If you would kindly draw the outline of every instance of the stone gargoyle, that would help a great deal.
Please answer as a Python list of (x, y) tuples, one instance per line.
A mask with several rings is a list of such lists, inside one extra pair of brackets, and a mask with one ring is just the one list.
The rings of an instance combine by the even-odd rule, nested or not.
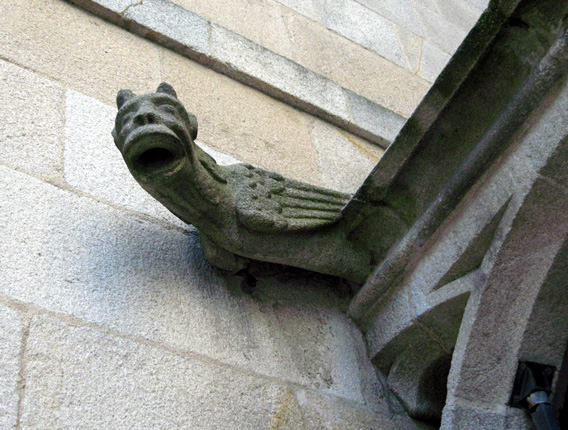
[(248, 164), (221, 166), (194, 143), (197, 135), (197, 121), (195, 116), (187, 112), (178, 99), (175, 91), (169, 84), (161, 83), (156, 93), (136, 95), (129, 90), (121, 90), (117, 97), (118, 112), (113, 133), (115, 142), (132, 174), (142, 187), (180, 219), (197, 227), (205, 254), (211, 264), (227, 271), (236, 272), (242, 269), (250, 259), (282, 264), (340, 277), (359, 283), (364, 282), (376, 261), (361, 235), (354, 234), (354, 222), (347, 214), (350, 195), (293, 180)]

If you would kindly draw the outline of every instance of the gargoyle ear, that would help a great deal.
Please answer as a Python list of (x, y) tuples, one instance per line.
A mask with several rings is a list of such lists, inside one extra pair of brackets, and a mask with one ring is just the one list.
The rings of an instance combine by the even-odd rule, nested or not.
[(163, 82), (158, 86), (157, 91), (159, 93), (164, 93), (172, 96), (176, 98), (177, 98), (177, 94), (173, 87), (169, 84), (165, 82)]
[(129, 100), (135, 96), (133, 92), (130, 90), (126, 89), (122, 89), (118, 92), (117, 96), (116, 101), (118, 109), (120, 109), (125, 102)]
[(190, 113), (188, 114), (190, 125), (190, 133), (193, 140), (195, 140), (197, 136), (198, 132), (198, 124), (196, 116)]

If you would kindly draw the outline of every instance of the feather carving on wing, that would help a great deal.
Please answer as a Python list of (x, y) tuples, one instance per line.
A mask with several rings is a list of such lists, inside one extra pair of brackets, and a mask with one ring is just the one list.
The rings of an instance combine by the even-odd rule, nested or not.
[(350, 195), (285, 178), (276, 173), (265, 171), (250, 165), (241, 165), (243, 169), (239, 169), (233, 173), (245, 176), (236, 181), (235, 207), (238, 218), (245, 226), (255, 231), (272, 232), (285, 230), (290, 231), (300, 231), (314, 229), (335, 223), (341, 218), (341, 210), (349, 200)]

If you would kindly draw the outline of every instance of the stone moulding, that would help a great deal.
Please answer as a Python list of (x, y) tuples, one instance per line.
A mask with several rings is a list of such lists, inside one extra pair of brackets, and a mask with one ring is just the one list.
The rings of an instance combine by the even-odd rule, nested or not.
[[(523, 70), (519, 70), (518, 76), (524, 78), (516, 89), (514, 84), (502, 83), (512, 94), (467, 155), (455, 168), (435, 199), (431, 202), (405, 235), (389, 252), (388, 256), (378, 265), (350, 305), (349, 312), (352, 317), (361, 321), (378, 303), (407, 265), (462, 199), (467, 192), (491, 164), (511, 142), (512, 137), (519, 131), (532, 113), (541, 103), (547, 95), (565, 77), (568, 70), (568, 30), (563, 30), (551, 45), (537, 47), (543, 50), (541, 60), (527, 70), (527, 64), (522, 64)], [(502, 19), (501, 36), (503, 40), (509, 27), (503, 14), (496, 8), (487, 11), (474, 31), (468, 37), (458, 52), (457, 57), (473, 45), (490, 47), (487, 51), (505, 49), (501, 45), (512, 42), (498, 39), (494, 42), (494, 31), (487, 31), (483, 42), (483, 27), (496, 28), (491, 24)], [(381, 166), (389, 165), (388, 153), (401, 149), (400, 141), (404, 141), (407, 135), (406, 128), (410, 129), (415, 118), (420, 118), (421, 110), (429, 104), (430, 100), (426, 98), (398, 137), (357, 194), (369, 194), (369, 188), (375, 188), (375, 194), (384, 190)], [(507, 64), (503, 64), (503, 69), (493, 71), (502, 73), (501, 77), (491, 76), (495, 81), (508, 79)], [(519, 54), (511, 52), (508, 61), (528, 62), (528, 58), (514, 58)], [(433, 87), (434, 92), (444, 85), (445, 71)], [(444, 128), (444, 117), (436, 117), (438, 124), (432, 123), (432, 128)], [(453, 103), (463, 110), (464, 103), (458, 98), (454, 98)], [(497, 89), (491, 96), (501, 98), (501, 88), (496, 84)], [(416, 141), (417, 145), (431, 144), (429, 138)], [(475, 91), (466, 82), (464, 86), (467, 91)], [(471, 117), (470, 122), (475, 123), (476, 117)], [(511, 67), (521, 68), (520, 64), (515, 64)], [(474, 75), (470, 82), (479, 79)], [(449, 65), (447, 74), (453, 71)], [(487, 73), (487, 69), (483, 71), (476, 73)]]
[(344, 88), (331, 80), (218, 25), (211, 23), (205, 19), (167, 0), (147, 0), (142, 2), (133, 0), (66, 0), (102, 18), (127, 29), (132, 32), (171, 49), (176, 52), (295, 107), (332, 123), (354, 134), (386, 148), (399, 132), (406, 119), (394, 112)]
[[(566, 231), (566, 77), (568, 70), (568, 4), (560, 0), (494, 1), (354, 198), (361, 202), (351, 208), (364, 215), (369, 205), (390, 204), (409, 226), (380, 262), (351, 302), (348, 313), (364, 331), (371, 360), (411, 417), (440, 425), (443, 430), (470, 428), (533, 428), (526, 413), (507, 404), (518, 360), (532, 360), (560, 368), (566, 356), (566, 326), (552, 312), (565, 313), (566, 282), (565, 271)], [(546, 301), (558, 303), (550, 313), (537, 310), (536, 295)], [(566, 389), (565, 380), (555, 388), (556, 409), (564, 408), (562, 394)], [(535, 332), (525, 331), (527, 321), (533, 320)], [(556, 291), (540, 293), (546, 287)]]

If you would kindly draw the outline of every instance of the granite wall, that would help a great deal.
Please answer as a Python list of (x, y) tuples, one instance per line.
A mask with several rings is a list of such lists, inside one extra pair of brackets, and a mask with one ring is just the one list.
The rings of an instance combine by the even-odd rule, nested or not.
[[(115, 113), (114, 96), (123, 86), (138, 92), (152, 92), (161, 80), (173, 84), (185, 105), (198, 116), (200, 127), (198, 142), (223, 164), (243, 160), (300, 180), (353, 192), (382, 155), (384, 149), (302, 108), (282, 102), (253, 85), (247, 85), (62, 0), (3, 0), (0, 5), (0, 81), (3, 89), (0, 110), (0, 418), (1, 428), (236, 428), (415, 429), (415, 425), (395, 404), (389, 404), (369, 358), (361, 333), (344, 314), (349, 299), (331, 279), (311, 275), (295, 276), (286, 273), (261, 280), (252, 295), (241, 291), (238, 278), (227, 277), (210, 267), (204, 258), (196, 230), (180, 222), (141, 190), (130, 176), (110, 136)], [(279, 55), (403, 118), (408, 117), (483, 5), (447, 1), (410, 3), (413, 13), (397, 2), (327, 2), (262, 1), (196, 2), (179, 0), (177, 4)], [(446, 18), (455, 30), (455, 41), (436, 39), (431, 26), (446, 27)], [(452, 21), (454, 7), (465, 8), (465, 22)], [(352, 32), (356, 22), (372, 33)], [(391, 49), (368, 43), (383, 40)], [(420, 18), (419, 27), (407, 20)], [(164, 0), (149, 3), (169, 6)]]

